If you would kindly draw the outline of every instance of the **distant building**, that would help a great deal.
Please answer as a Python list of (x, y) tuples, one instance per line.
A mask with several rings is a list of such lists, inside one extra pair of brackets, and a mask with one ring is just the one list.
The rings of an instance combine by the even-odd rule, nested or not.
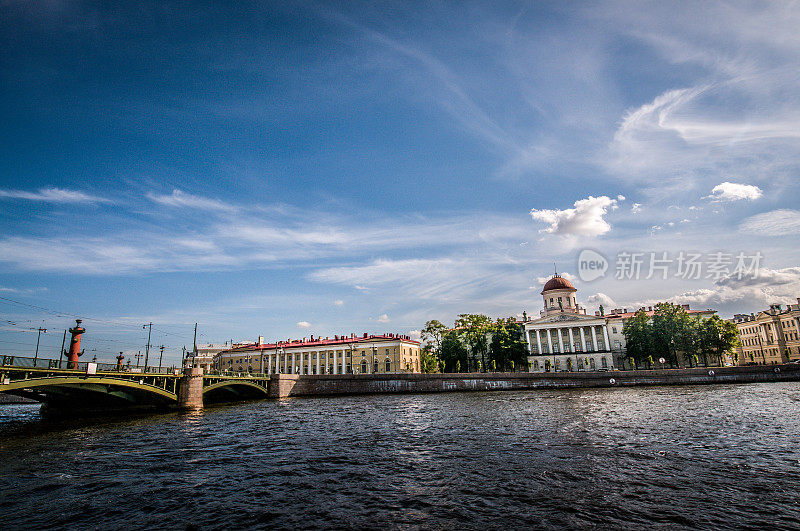
[(196, 353), (191, 352), (187, 353), (185, 364), (186, 367), (202, 367), (207, 372), (212, 370), (214, 356), (221, 351), (245, 345), (248, 343), (242, 342), (237, 343), (231, 342), (226, 342), (222, 344), (210, 344), (198, 345)]
[(385, 373), (420, 373), (420, 344), (406, 336), (395, 334), (369, 335), (365, 333), (361, 337), (356, 335), (301, 339), (265, 344), (262, 337), (259, 342), (221, 351), (213, 356), (213, 369), (217, 371), (293, 374), (362, 374)]
[(587, 316), (585, 309), (577, 304), (575, 294), (577, 290), (569, 280), (556, 274), (544, 284), (542, 292), (544, 307), (538, 319), (525, 319), (522, 325), (529, 352), (528, 367), (531, 372), (612, 370), (614, 366), (606, 320), (601, 316)]
[(769, 309), (753, 314), (736, 314), (731, 321), (735, 323), (738, 329), (740, 344), (737, 350), (739, 365), (760, 364), (778, 364), (800, 359), (800, 297), (797, 304), (791, 304), (785, 307), (781, 304), (771, 304)]

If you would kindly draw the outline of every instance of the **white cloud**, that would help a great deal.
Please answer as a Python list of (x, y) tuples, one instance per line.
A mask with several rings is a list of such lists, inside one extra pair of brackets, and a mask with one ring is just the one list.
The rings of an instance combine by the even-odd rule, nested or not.
[(746, 307), (765, 309), (772, 303), (794, 304), (800, 292), (800, 266), (773, 270), (764, 268), (760, 269), (756, 278), (746, 277), (741, 279), (731, 276), (719, 280), (711, 287), (687, 291), (673, 296), (660, 299), (649, 299), (631, 304), (632, 307), (650, 306), (663, 301), (679, 304), (689, 304), (692, 309), (707, 309), (726, 310), (730, 313), (741, 312)]
[(420, 341), (421, 339), (421, 331), (417, 329), (412, 329), (414, 330), (410, 330), (408, 334), (411, 339), (416, 341)]
[(762, 196), (763, 192), (758, 186), (734, 183), (726, 181), (714, 187), (708, 197), (714, 201), (722, 202), (726, 201), (755, 200)]
[(170, 195), (163, 195), (151, 193), (146, 194), (146, 197), (152, 201), (166, 206), (191, 208), (199, 210), (236, 211), (237, 207), (217, 199), (212, 199), (194, 195), (183, 192), (175, 188)]
[(606, 233), (612, 228), (603, 217), (609, 210), (617, 207), (617, 201), (606, 196), (590, 197), (576, 201), (573, 208), (561, 210), (544, 209), (540, 210), (533, 209), (529, 212), (534, 220), (549, 223), (548, 227), (539, 231), (554, 234), (580, 236), (598, 236)]
[(312, 326), (311, 323), (310, 323), (306, 321), (301, 321), (296, 323), (296, 326), (300, 328), (306, 329), (311, 327)]
[(388, 323), (390, 320), (387, 313), (386, 315), (385, 313), (381, 315), (376, 319), (379, 322), (384, 323)]
[(745, 219), (739, 226), (739, 232), (768, 236), (779, 236), (800, 234), (800, 210), (780, 209), (755, 215)]
[(335, 300), (334, 303), (335, 306), (342, 306), (344, 305), (344, 301), (342, 300)]
[(642, 211), (642, 207), (641, 203), (634, 203), (631, 208), (631, 213), (634, 214), (638, 214)]
[(596, 293), (586, 298), (587, 309), (592, 312), (599, 309), (601, 304), (607, 314), (610, 310), (617, 307), (616, 302), (609, 296), (603, 293)]
[(55, 203), (112, 203), (109, 199), (91, 195), (82, 192), (57, 188), (43, 188), (36, 192), (29, 192), (18, 190), (0, 190), (0, 197), (15, 199), (19, 199)]

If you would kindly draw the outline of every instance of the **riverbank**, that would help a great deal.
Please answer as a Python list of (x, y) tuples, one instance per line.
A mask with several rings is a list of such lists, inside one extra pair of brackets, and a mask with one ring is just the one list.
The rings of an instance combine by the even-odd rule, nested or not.
[(271, 375), (268, 394), (273, 398), (394, 393), (425, 393), (463, 391), (482, 391), (551, 388), (579, 388), (738, 383), (800, 381), (800, 365), (794, 364), (738, 367), (717, 367), (705, 368), (594, 372), (522, 373), (397, 374), (351, 375)]

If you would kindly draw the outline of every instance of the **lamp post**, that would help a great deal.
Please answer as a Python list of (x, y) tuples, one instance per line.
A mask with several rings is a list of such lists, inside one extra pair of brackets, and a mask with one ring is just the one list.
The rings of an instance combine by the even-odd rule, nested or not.
[(39, 344), (42, 331), (43, 332), (47, 333), (47, 329), (40, 327), (39, 326), (38, 330), (37, 341), (35, 353), (33, 366), (36, 367), (37, 363), (38, 357)]
[(149, 352), (151, 335), (152, 327), (152, 322), (149, 323), (142, 326), (143, 329), (148, 328), (148, 338), (146, 346), (145, 361), (144, 372), (147, 373), (147, 367), (149, 359)]
[(160, 349), (159, 366), (159, 373), (160, 373), (162, 369), (162, 365), (163, 355), (165, 347), (166, 346), (162, 345), (158, 348)]

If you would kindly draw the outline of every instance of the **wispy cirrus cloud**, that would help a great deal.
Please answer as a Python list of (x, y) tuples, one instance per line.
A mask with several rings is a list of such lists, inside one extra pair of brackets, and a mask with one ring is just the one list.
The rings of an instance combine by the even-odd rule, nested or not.
[(52, 187), (48, 188), (42, 188), (35, 192), (20, 190), (16, 190), (0, 189), (0, 198), (17, 199), (53, 203), (111, 203), (113, 202), (109, 199), (79, 191)]
[(747, 218), (740, 223), (739, 228), (739, 233), (748, 233), (760, 236), (783, 236), (800, 234), (800, 211), (788, 209), (780, 209), (754, 215)]
[(222, 201), (218, 199), (208, 198), (187, 193), (177, 189), (174, 189), (171, 194), (163, 194), (147, 193), (146, 197), (152, 201), (159, 204), (172, 207), (187, 208), (195, 209), (201, 211), (215, 211), (232, 212), (237, 210), (237, 206)]

